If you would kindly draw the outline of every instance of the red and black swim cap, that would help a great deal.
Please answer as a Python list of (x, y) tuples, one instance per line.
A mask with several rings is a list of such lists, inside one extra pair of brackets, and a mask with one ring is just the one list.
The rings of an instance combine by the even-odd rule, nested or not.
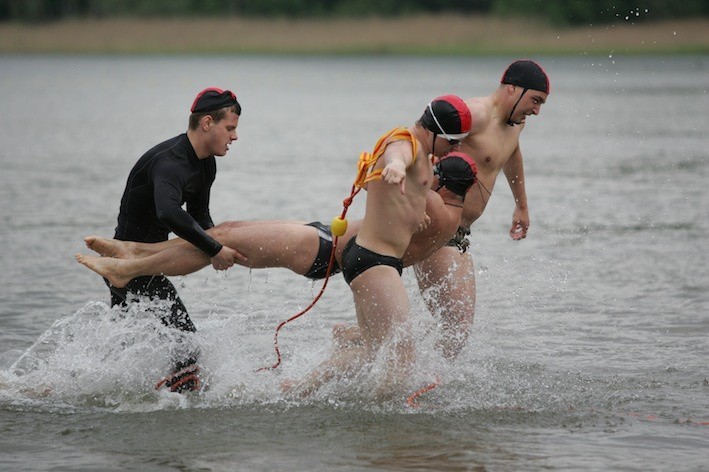
[(446, 188), (455, 194), (460, 196), (464, 196), (472, 185), (476, 182), (477, 168), (474, 160), (467, 153), (461, 152), (451, 152), (441, 157), (434, 167), (434, 175), (439, 176), (439, 185)]
[(508, 66), (501, 79), (501, 84), (509, 84), (522, 87), (524, 89), (531, 89), (543, 92), (548, 94), (550, 90), (550, 85), (548, 77), (545, 71), (536, 62), (529, 60), (517, 60)]
[(236, 114), (241, 116), (241, 107), (235, 94), (229, 90), (225, 90), (215, 87), (211, 87), (205, 89), (198, 93), (192, 104), (191, 109), (191, 113), (208, 113), (225, 107), (236, 106)]
[(428, 104), (420, 120), (424, 127), (435, 134), (442, 135), (448, 139), (453, 139), (460, 140), (466, 137), (471, 129), (472, 119), (469, 108), (461, 98), (455, 95), (445, 95), (436, 98)]

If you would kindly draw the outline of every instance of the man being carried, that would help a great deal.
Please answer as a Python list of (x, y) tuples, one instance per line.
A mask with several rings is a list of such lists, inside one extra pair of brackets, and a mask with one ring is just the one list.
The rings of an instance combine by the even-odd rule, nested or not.
[[(318, 280), (325, 277), (333, 245), (333, 237), (330, 227), (319, 222), (306, 223), (299, 221), (275, 220), (271, 221), (231, 221), (222, 223), (208, 230), (208, 234), (224, 246), (238, 247), (244, 258), (236, 260), (237, 264), (250, 268), (285, 268), (311, 279)], [(154, 244), (86, 236), (87, 247), (97, 252), (103, 257), (77, 254), (77, 261), (98, 273), (116, 287), (123, 287), (133, 278), (146, 275), (181, 276), (198, 271), (210, 264), (209, 256), (179, 237)], [(424, 259), (449, 242), (459, 228), (465, 194), (475, 181), (476, 168), (472, 158), (461, 152), (451, 152), (440, 159), (434, 166), (434, 178), (426, 199), (426, 222), (413, 236), (402, 259), (405, 268)], [(343, 248), (357, 234), (363, 220), (349, 221), (346, 233), (340, 237), (335, 252), (335, 260), (331, 275), (341, 272)]]

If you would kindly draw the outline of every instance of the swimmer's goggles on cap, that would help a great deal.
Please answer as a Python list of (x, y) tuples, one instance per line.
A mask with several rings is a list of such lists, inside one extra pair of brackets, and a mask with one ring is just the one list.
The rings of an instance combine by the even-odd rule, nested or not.
[(427, 106), (429, 110), (434, 121), (441, 132), (442, 137), (451, 145), (457, 145), (461, 143), (462, 139), (468, 136), (468, 132), (456, 134), (447, 134), (438, 120), (432, 108), (432, 102), (429, 102)]

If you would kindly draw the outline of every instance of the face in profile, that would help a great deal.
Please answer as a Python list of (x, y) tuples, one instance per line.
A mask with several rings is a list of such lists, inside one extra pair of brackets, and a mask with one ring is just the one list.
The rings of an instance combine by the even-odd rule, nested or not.
[(229, 110), (223, 119), (217, 122), (211, 121), (210, 125), (207, 131), (207, 142), (210, 154), (217, 156), (223, 156), (227, 153), (232, 142), (238, 139), (236, 131), (239, 119), (239, 115)]

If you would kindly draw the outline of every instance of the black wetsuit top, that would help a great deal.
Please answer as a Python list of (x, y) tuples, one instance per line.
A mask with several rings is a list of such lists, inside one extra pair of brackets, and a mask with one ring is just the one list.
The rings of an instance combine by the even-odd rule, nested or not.
[[(203, 159), (198, 158), (186, 134), (181, 134), (152, 148), (141, 157), (130, 172), (121, 203), (115, 235), (115, 239), (143, 242), (157, 242), (167, 240), (171, 231), (196, 246), (211, 257), (219, 252), (222, 246), (204, 231), (214, 225), (209, 212), (209, 199), (211, 186), (216, 176), (216, 164), (214, 156)], [(164, 324), (186, 331), (195, 331), (195, 327), (188, 314), (172, 283), (165, 276), (138, 276), (122, 288), (113, 287), (106, 281), (110, 288), (112, 305), (127, 305), (135, 295), (144, 295), (169, 301), (168, 310), (156, 309), (156, 314)], [(176, 353), (176, 370), (195, 362), (196, 352)], [(181, 208), (186, 203), (187, 212)]]
[[(203, 159), (198, 158), (186, 134), (181, 134), (154, 147), (145, 153), (131, 170), (121, 202), (115, 235), (115, 239), (145, 242), (157, 242), (167, 240), (171, 231), (194, 245), (211, 257), (217, 254), (222, 248), (221, 244), (206, 234), (204, 230), (214, 226), (209, 211), (210, 190), (216, 175), (216, 164), (214, 156)], [(186, 211), (181, 208), (186, 202)]]

